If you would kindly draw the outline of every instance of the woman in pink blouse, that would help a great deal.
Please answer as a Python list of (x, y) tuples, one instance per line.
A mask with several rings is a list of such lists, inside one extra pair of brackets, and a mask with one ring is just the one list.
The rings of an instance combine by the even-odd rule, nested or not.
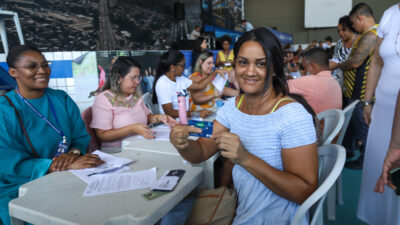
[(106, 83), (102, 89), (102, 91), (96, 98), (92, 107), (92, 121), (89, 127), (94, 128), (95, 132), (103, 147), (120, 147), (123, 138), (137, 134), (141, 135), (148, 139), (154, 138), (154, 134), (147, 125), (156, 122), (162, 122), (170, 126), (174, 126), (177, 122), (169, 116), (162, 114), (153, 115), (145, 105), (141, 97), (140, 84), (142, 77), (140, 74), (140, 64), (129, 57), (119, 57), (112, 66), (111, 74), (107, 79)]

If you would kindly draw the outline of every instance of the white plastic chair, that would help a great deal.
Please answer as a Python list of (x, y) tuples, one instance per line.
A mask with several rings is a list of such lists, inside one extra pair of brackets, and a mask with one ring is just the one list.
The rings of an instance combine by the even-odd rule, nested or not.
[[(337, 200), (340, 205), (343, 205), (342, 179), (342, 178), (341, 174), (336, 183), (331, 189), (328, 193), (327, 198), (327, 216), (328, 220), (335, 220), (336, 216), (336, 197), (337, 195)], [(341, 145), (343, 141), (347, 128), (350, 122), (351, 117), (356, 105), (357, 105), (360, 100), (355, 100), (344, 109), (343, 110), (344, 115), (345, 119), (336, 144)]]
[[(334, 138), (338, 135), (342, 128), (344, 123), (344, 114), (342, 110), (336, 109), (330, 109), (332, 110), (327, 110), (318, 114), (317, 116), (320, 121), (324, 119), (324, 129), (322, 133), (323, 145), (331, 144)], [(335, 220), (336, 206), (336, 185), (334, 185), (327, 195), (327, 216), (328, 220)]]
[(142, 97), (146, 106), (149, 108), (152, 114), (158, 114), (160, 113), (158, 104), (153, 104), (152, 99), (153, 95), (149, 92), (148, 92), (144, 94), (143, 93)]
[(323, 145), (330, 144), (332, 143), (332, 141), (336, 136), (342, 128), (344, 121), (344, 114), (342, 110), (336, 109), (330, 109), (332, 110), (327, 110), (316, 115), (319, 121), (324, 120), (324, 128), (322, 132), (322, 139)]
[(343, 126), (340, 132), (340, 134), (336, 143), (337, 144), (341, 145), (343, 141), (345, 134), (354, 110), (356, 105), (358, 104), (360, 100), (356, 100), (343, 109), (343, 111), (345, 118)]
[(319, 163), (319, 183), (318, 187), (301, 205), (296, 212), (291, 221), (291, 225), (301, 225), (308, 211), (310, 216), (310, 225), (323, 224), (323, 216), (322, 209), (324, 200), (328, 191), (334, 184), (343, 169), (346, 157), (346, 152), (343, 146), (338, 145), (334, 144), (330, 144), (318, 147)]

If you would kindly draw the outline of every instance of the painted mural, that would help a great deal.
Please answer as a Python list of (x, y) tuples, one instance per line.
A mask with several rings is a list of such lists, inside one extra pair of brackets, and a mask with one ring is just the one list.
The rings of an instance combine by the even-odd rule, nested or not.
[[(155, 0), (37, 0), (33, 1), (25, 0), (5, 0), (0, 3), (1, 9), (18, 12), (23, 34), (26, 44), (34, 45), (45, 51), (77, 51), (100, 50), (121, 50), (125, 49), (136, 50), (158, 50), (167, 49), (176, 39), (176, 21), (174, 15), (174, 0), (165, 0), (161, 1)], [(197, 23), (201, 26), (200, 13), (200, 0), (185, 0), (185, 25), (189, 33)], [(10, 46), (18, 44), (17, 34), (13, 22), (8, 20), (6, 26)]]

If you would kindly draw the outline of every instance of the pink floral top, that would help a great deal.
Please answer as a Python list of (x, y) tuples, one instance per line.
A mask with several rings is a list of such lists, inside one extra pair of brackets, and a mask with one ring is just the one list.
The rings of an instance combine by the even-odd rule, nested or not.
[[(147, 124), (148, 120), (147, 116), (150, 114), (150, 110), (146, 106), (142, 98), (138, 98), (132, 95), (125, 98), (117, 97), (112, 91), (106, 90), (97, 96), (92, 107), (92, 111), (93, 117), (91, 122), (90, 127), (104, 130), (117, 129), (128, 125), (135, 124)], [(116, 141), (110, 142), (102, 142), (102, 146), (107, 147), (120, 147), (122, 143), (122, 139)]]

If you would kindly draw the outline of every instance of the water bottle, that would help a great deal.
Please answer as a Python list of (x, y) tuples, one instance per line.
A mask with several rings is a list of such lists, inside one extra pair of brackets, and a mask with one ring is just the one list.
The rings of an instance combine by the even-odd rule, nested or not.
[(180, 94), (178, 94), (178, 104), (179, 120), (180, 124), (187, 125), (188, 123), (187, 115), (186, 104), (186, 97), (184, 95)]

